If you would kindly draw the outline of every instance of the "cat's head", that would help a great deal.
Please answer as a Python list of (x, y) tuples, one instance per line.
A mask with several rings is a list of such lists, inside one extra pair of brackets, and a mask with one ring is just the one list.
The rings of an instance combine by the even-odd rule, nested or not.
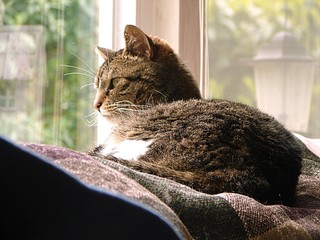
[(157, 37), (149, 36), (144, 33), (138, 28), (131, 25), (127, 25), (124, 30), (125, 44), (125, 48), (115, 51), (99, 47), (96, 48), (97, 53), (104, 58), (105, 61), (99, 69), (95, 78), (96, 95), (94, 103), (94, 107), (103, 115), (107, 117), (116, 117), (129, 110), (134, 110), (161, 103), (184, 99), (200, 98), (200, 93), (195, 81), (189, 72), (180, 61), (170, 46), (163, 40)]

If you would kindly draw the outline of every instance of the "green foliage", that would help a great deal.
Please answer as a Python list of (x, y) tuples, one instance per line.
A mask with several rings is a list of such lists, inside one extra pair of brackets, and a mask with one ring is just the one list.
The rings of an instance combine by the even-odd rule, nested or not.
[(277, 0), (273, 1), (257, 0), (209, 0), (208, 18), (209, 34), (210, 77), (222, 81), (225, 88), (224, 97), (233, 98), (237, 95), (237, 92), (243, 93), (247, 92), (253, 98), (252, 92), (248, 91), (242, 81), (244, 77), (252, 75), (252, 66), (245, 64), (246, 60), (255, 56), (258, 47), (267, 42), (273, 37), (275, 33), (285, 30), (292, 32), (306, 48), (310, 55), (318, 59), (320, 55), (320, 1), (314, 0), (295, 0), (291, 1)]
[[(254, 57), (257, 53), (258, 48), (264, 44), (269, 42), (274, 35), (280, 31), (288, 31), (292, 33), (306, 49), (309, 55), (319, 62), (320, 56), (320, 0), (275, 0), (271, 1), (263, 0), (208, 0), (208, 22), (209, 30), (208, 34), (209, 48), (210, 97), (222, 97), (250, 104), (255, 105), (255, 94), (253, 76), (253, 69), (251, 65), (247, 64), (248, 60)], [(320, 127), (319, 121), (320, 107), (320, 93), (314, 90), (313, 94), (310, 118), (310, 129), (313, 129), (309, 135), (314, 137), (314, 132), (317, 132), (316, 136), (319, 137)], [(319, 89), (320, 84), (319, 69), (317, 67), (314, 89)]]
[(224, 92), (224, 85), (215, 79), (210, 79), (209, 91), (211, 94), (211, 98), (224, 98), (223, 94)]
[(76, 149), (81, 149), (92, 145), (94, 141), (95, 130), (89, 127), (85, 117), (91, 110), (94, 91), (88, 87), (80, 89), (84, 84), (91, 83), (94, 72), (90, 73), (91, 77), (77, 74), (63, 76), (67, 73), (74, 72), (82, 72), (86, 74), (85, 71), (67, 67), (63, 67), (63, 65), (69, 65), (82, 68), (88, 70), (88, 65), (95, 69), (96, 57), (94, 51), (94, 46), (97, 41), (96, 34), (97, 19), (96, 18), (96, 1), (74, 0), (3, 0), (5, 7), (4, 25), (44, 25), (45, 31), (46, 64), (47, 74), (43, 104), (43, 112), (44, 128), (42, 141), (46, 143), (50, 143), (64, 146)]

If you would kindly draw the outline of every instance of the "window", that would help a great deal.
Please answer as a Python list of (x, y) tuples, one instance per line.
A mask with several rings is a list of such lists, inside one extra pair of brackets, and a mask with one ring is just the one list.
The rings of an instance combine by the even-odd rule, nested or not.
[[(312, 59), (314, 72), (311, 88), (310, 107), (303, 115), (307, 117), (306, 131), (300, 131), (305, 136), (318, 138), (320, 134), (320, 80), (319, 65), (320, 43), (320, 3), (316, 0), (301, 0), (293, 1), (277, 0), (272, 2), (261, 0), (130, 0), (96, 0), (92, 1), (80, 0), (0, 0), (0, 120), (2, 125), (0, 133), (18, 141), (28, 141), (59, 145), (80, 150), (86, 149), (102, 141), (107, 130), (100, 122), (92, 106), (95, 92), (93, 88), (92, 79), (101, 61), (94, 52), (96, 45), (114, 49), (123, 47), (123, 29), (126, 24), (135, 24), (147, 33), (159, 36), (167, 40), (189, 69), (198, 83), (204, 98), (226, 98), (259, 107), (257, 73), (255, 58), (266, 44), (271, 43), (274, 36), (284, 30), (291, 33)], [(262, 90), (275, 102), (274, 92)], [(306, 99), (298, 90), (293, 96)], [(301, 84), (300, 89), (307, 85)], [(268, 104), (272, 107), (278, 104)], [(299, 75), (294, 72), (291, 76)], [(303, 107), (294, 106), (298, 109)]]
[(94, 48), (97, 42), (98, 10), (98, 1), (72, 0), (68, 1), (60, 0), (36, 0), (32, 1), (8, 0), (0, 0), (0, 116), (1, 126), (0, 133), (18, 141), (39, 142), (60, 145), (76, 149), (83, 149), (95, 144), (95, 128), (90, 126), (95, 124), (92, 104), (94, 93), (91, 83), (97, 64)]
[(14, 110), (16, 106), (16, 85), (14, 81), (10, 81), (2, 80), (0, 83), (0, 107), (1, 111), (5, 112), (9, 112)]
[[(92, 106), (95, 92), (92, 88), (92, 79), (98, 64), (94, 49), (98, 42), (100, 46), (116, 49), (123, 47), (123, 29), (126, 24), (135, 24), (143, 29), (147, 33), (160, 36), (168, 40), (175, 50), (183, 59), (198, 81), (199, 69), (199, 20), (198, 1), (190, 0), (180, 1), (162, 0), (98, 0), (94, 1), (76, 0), (36, 0), (32, 1), (6, 0), (0, 0), (1, 10), (1, 36), (5, 35), (8, 28), (18, 29), (16, 33), (26, 36), (26, 44), (31, 44), (38, 55), (32, 58), (29, 53), (24, 56), (36, 61), (23, 61), (21, 54), (12, 54), (9, 48), (1, 44), (0, 48), (1, 82), (1, 104), (5, 106), (1, 110), (1, 120), (5, 120), (10, 126), (6, 125), (0, 131), (14, 140), (40, 142), (59, 145), (76, 149), (84, 149), (96, 144), (96, 135), (97, 117)], [(14, 64), (10, 64), (12, 70), (21, 73), (31, 69), (35, 73), (41, 71), (38, 76), (23, 82), (17, 75), (7, 79), (3, 73), (8, 70), (8, 61), (2, 61), (8, 52), (13, 56)], [(105, 131), (103, 124), (98, 124), (99, 130), (98, 142), (102, 141)], [(38, 34), (36, 39), (31, 33), (31, 28), (42, 28), (43, 31)], [(21, 103), (26, 103), (28, 98), (38, 96), (36, 100), (31, 98), (27, 107), (21, 112)], [(19, 40), (16, 46), (22, 47), (24, 43)], [(6, 41), (7, 37), (1, 37), (0, 42)], [(32, 62), (32, 67), (22, 65)], [(36, 115), (35, 119), (30, 117)]]
[(0, 32), (0, 42), (2, 46), (0, 53), (0, 109), (2, 113), (0, 118), (2, 125), (2, 132), (6, 134), (14, 134), (20, 139), (31, 141), (38, 141), (41, 139), (42, 111), (42, 97), (44, 78), (44, 65), (45, 61), (44, 57), (43, 30), (42, 26), (2, 26)]
[[(294, 1), (278, 0), (274, 1), (254, 0), (245, 1), (233, 0), (207, 0), (207, 27), (209, 63), (208, 67), (209, 75), (209, 86), (207, 93), (207, 97), (225, 98), (256, 106), (278, 118), (290, 130), (314, 138), (320, 138), (320, 73), (319, 69), (320, 49), (320, 2), (316, 0), (302, 0)], [(276, 53), (282, 56), (275, 57)], [(281, 47), (278, 51), (275, 47)]]

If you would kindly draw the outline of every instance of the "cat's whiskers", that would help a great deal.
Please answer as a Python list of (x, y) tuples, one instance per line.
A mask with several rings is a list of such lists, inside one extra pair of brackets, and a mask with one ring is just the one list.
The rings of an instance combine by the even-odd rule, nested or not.
[(97, 122), (98, 112), (94, 111), (96, 112), (92, 112), (92, 113), (85, 116), (86, 120), (86, 123), (87, 121), (89, 127), (92, 127), (97, 125)]
[(90, 71), (80, 67), (71, 65), (61, 64), (62, 67), (72, 68), (75, 69), (80, 70), (87, 73), (91, 75), (91, 73), (94, 77), (95, 73), (96, 72), (94, 72), (90, 70)]
[[(95, 77), (88, 74), (79, 72), (71, 72), (69, 73), (64, 74), (64, 76), (73, 75), (81, 75), (86, 76), (92, 78), (93, 78)], [(94, 87), (94, 83), (92, 82), (85, 84), (80, 87), (80, 89), (82, 89), (88, 86), (92, 86), (93, 85)]]
[(148, 105), (156, 105), (156, 103), (154, 99), (154, 93), (155, 93), (159, 94), (163, 96), (163, 99), (161, 99), (161, 103), (162, 102), (166, 103), (167, 101), (167, 96), (160, 91), (154, 89), (152, 93), (149, 96), (146, 102), (147, 102)]
[(162, 92), (155, 89), (153, 91), (163, 96), (163, 99), (161, 99), (161, 102), (166, 103), (167, 101), (167, 96), (163, 93)]
[(105, 110), (110, 113), (114, 113), (121, 116), (122, 117), (127, 112), (138, 112), (148, 108), (150, 106), (146, 105), (138, 105), (126, 100), (122, 100), (114, 103), (111, 103), (107, 105)]
[(143, 110), (141, 109), (137, 109), (123, 108), (117, 108), (118, 111), (123, 112), (128, 111), (135, 112), (139, 112)]
[(148, 105), (137, 105), (123, 104), (117, 104), (114, 106), (123, 107), (133, 107), (140, 108), (144, 108)]
[(85, 87), (94, 85), (94, 83), (90, 83), (86, 84), (80, 87), (80, 89), (83, 89)]
[(122, 112), (116, 111), (111, 112), (121, 118), (124, 117), (125, 114)]
[(92, 113), (85, 116), (86, 118), (90, 117), (94, 115), (97, 115), (97, 112), (96, 111), (92, 112)]
[(155, 103), (153, 97), (153, 93), (151, 93), (146, 102), (151, 105), (155, 105), (153, 104)]
[(118, 101), (112, 104), (116, 104), (127, 103), (132, 105), (136, 105), (135, 104), (128, 100), (120, 100), (122, 101)]
[(145, 108), (148, 106), (146, 105), (135, 104), (130, 101), (126, 100), (122, 100), (114, 103), (111, 103), (110, 106), (123, 107), (128, 107), (141, 108)]
[(68, 72), (70, 73), (65, 73), (64, 76), (73, 75), (81, 75), (86, 76), (92, 78), (93, 78), (95, 77), (91, 75), (86, 73), (78, 72)]
[(144, 110), (150, 107), (147, 105), (129, 105), (121, 104), (123, 105), (118, 105), (118, 108), (124, 108), (128, 110), (135, 110), (139, 111)]
[(67, 51), (73, 55), (78, 59), (84, 64), (85, 64), (86, 67), (94, 74), (95, 74), (95, 71), (88, 65), (90, 64), (88, 64), (80, 57), (78, 55), (67, 49)]
[[(71, 65), (61, 64), (61, 67), (71, 68), (72, 69), (76, 69), (80, 71), (81, 72), (73, 72), (65, 73), (64, 76), (73, 75), (82, 75), (90, 78), (91, 79), (95, 77), (95, 74), (91, 69), (89, 70), (76, 66)], [(93, 82), (86, 84), (80, 87), (80, 89), (81, 89), (88, 86), (94, 85), (94, 82)]]
[[(157, 93), (158, 93), (163, 96), (165, 99), (167, 99), (167, 96), (163, 93), (161, 91), (154, 89), (153, 91)], [(167, 101), (167, 100), (166, 100)]]
[(106, 111), (111, 112), (115, 112), (117, 109), (117, 107), (113, 106), (108, 106), (106, 109)]

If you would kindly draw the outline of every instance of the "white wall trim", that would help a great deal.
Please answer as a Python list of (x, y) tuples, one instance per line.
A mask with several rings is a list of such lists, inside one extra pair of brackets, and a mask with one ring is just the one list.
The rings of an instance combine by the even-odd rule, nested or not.
[(136, 25), (149, 34), (158, 36), (166, 40), (179, 56), (185, 64), (199, 84), (200, 82), (200, 25), (199, 8), (201, 0), (137, 0), (137, 8)]

